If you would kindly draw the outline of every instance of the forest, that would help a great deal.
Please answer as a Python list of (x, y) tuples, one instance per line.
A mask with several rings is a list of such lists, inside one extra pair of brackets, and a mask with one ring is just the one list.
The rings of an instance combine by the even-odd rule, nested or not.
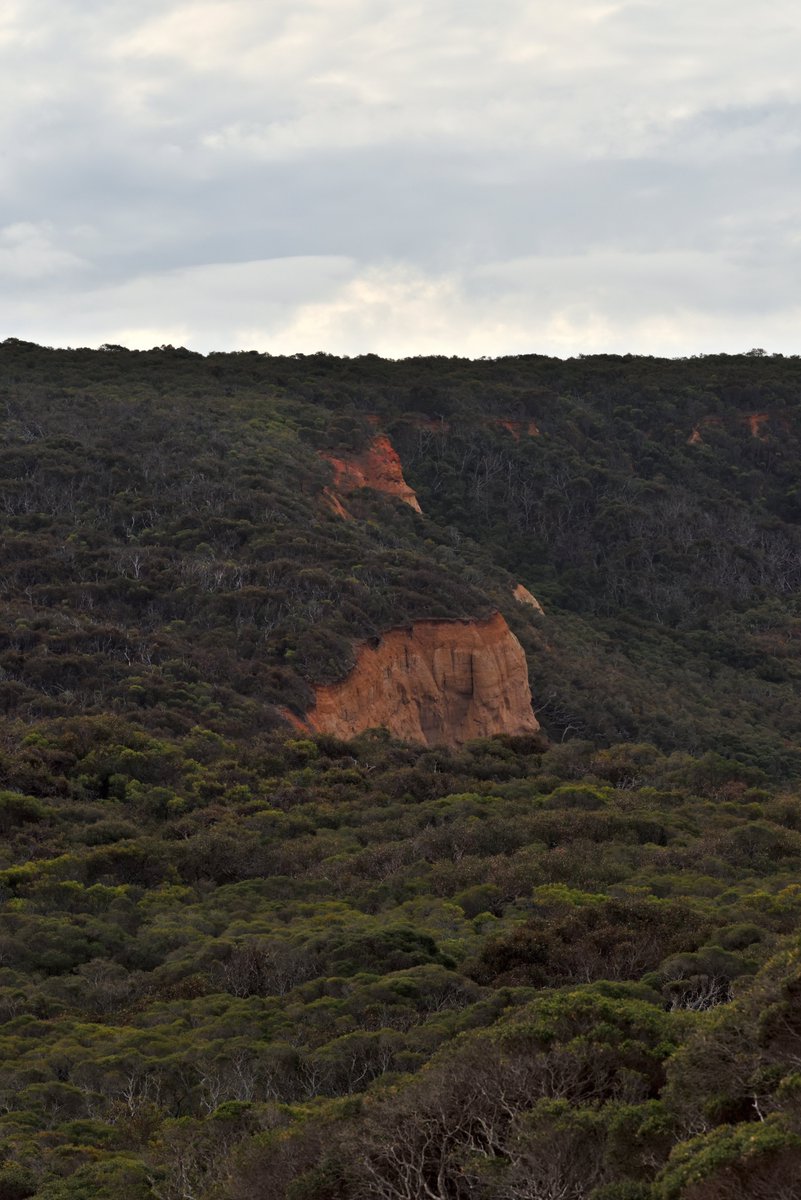
[[(0, 1038), (0, 1200), (798, 1200), (801, 1162), (801, 359), (753, 353), (670, 360), (635, 357), (465, 359), (195, 354), (182, 348), (53, 350), (10, 339), (0, 344)], [(486, 737), (456, 747), (406, 745), (376, 727), (348, 742), (294, 728), (320, 684), (347, 676), (357, 643), (421, 618), (483, 617), (501, 611), (525, 650), (539, 735)], [(330, 507), (331, 456), (361, 452), (380, 429), (392, 440), (423, 513), (367, 487), (348, 497), (349, 521)], [(544, 614), (513, 600), (518, 582), (539, 598)]]

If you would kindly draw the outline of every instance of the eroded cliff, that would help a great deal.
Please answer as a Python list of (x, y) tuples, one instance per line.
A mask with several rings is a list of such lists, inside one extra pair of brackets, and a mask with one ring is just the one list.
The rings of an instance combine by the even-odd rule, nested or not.
[(368, 728), (384, 727), (400, 739), (430, 745), (458, 745), (474, 738), (503, 733), (516, 735), (536, 732), (540, 726), (532, 710), (524, 650), (499, 613), (486, 620), (424, 620), (386, 633), (375, 643), (361, 644), (353, 670), (341, 683), (317, 686), (315, 706), (305, 715), (306, 728), (347, 739)]
[(326, 497), (332, 510), (341, 516), (349, 515), (344, 510), (340, 498), (362, 488), (368, 488), (398, 498), (419, 513), (421, 509), (414, 490), (405, 481), (399, 456), (388, 437), (377, 433), (366, 450), (359, 454), (337, 456), (327, 453), (323, 455), (333, 468), (334, 474), (332, 489), (326, 489)]
[(517, 583), (513, 590), (513, 595), (517, 602), (533, 609), (541, 615), (544, 615), (544, 610), (539, 600), (521, 583)]

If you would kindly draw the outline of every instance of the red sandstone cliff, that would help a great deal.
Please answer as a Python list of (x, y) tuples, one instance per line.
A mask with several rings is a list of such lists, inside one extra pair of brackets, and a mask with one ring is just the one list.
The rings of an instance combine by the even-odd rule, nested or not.
[(544, 610), (538, 599), (520, 582), (513, 589), (513, 595), (517, 602), (532, 608), (540, 614), (544, 616)]
[(500, 613), (486, 620), (425, 620), (386, 633), (376, 645), (364, 644), (358, 649), (356, 665), (343, 682), (316, 687), (316, 705), (306, 714), (305, 723), (309, 729), (347, 739), (368, 728), (384, 726), (399, 739), (430, 745), (458, 745), (470, 739), (498, 734), (526, 734), (540, 728), (532, 709), (526, 660), (522, 648)]
[(417, 511), (422, 512), (415, 493), (403, 478), (402, 465), (397, 453), (386, 435), (378, 433), (365, 451), (358, 455), (336, 456), (326, 453), (322, 455), (333, 467), (334, 477), (332, 490), (326, 489), (329, 504), (338, 515), (347, 516), (339, 498), (361, 488), (369, 488), (398, 498)]

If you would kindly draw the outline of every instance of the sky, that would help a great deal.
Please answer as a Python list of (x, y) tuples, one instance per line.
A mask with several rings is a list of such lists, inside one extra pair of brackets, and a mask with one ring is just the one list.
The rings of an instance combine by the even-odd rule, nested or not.
[(642, 0), (637, 3), (572, 0), (51, 0), (0, 0), (0, 338), (12, 336), (54, 346), (183, 345), (196, 350), (458, 355), (636, 353), (671, 356), (722, 351), (801, 352), (801, 15), (796, 0)]

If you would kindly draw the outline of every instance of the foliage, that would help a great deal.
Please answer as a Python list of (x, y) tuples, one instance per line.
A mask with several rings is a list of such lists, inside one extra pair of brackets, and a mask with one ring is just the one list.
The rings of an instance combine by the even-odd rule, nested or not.
[[(1, 345), (0, 552), (0, 1200), (267, 1200), (729, 1200), (796, 1197), (801, 1155), (801, 799), (799, 795), (799, 361), (715, 355), (687, 362), (607, 357), (562, 362), (534, 356), (493, 361), (197, 355), (181, 350), (49, 351), (11, 340)], [(375, 731), (348, 743), (289, 730), (281, 711), (305, 711), (313, 683), (344, 675), (356, 641), (418, 617), (480, 616), (501, 609), (527, 651), (535, 703), (549, 739), (490, 737), (457, 749), (409, 747)], [(332, 473), (320, 453), (362, 450), (379, 426), (392, 434), (426, 517), (368, 490), (348, 499), (353, 521), (338, 519), (324, 504)], [(520, 580), (544, 601), (545, 618), (511, 599)]]

